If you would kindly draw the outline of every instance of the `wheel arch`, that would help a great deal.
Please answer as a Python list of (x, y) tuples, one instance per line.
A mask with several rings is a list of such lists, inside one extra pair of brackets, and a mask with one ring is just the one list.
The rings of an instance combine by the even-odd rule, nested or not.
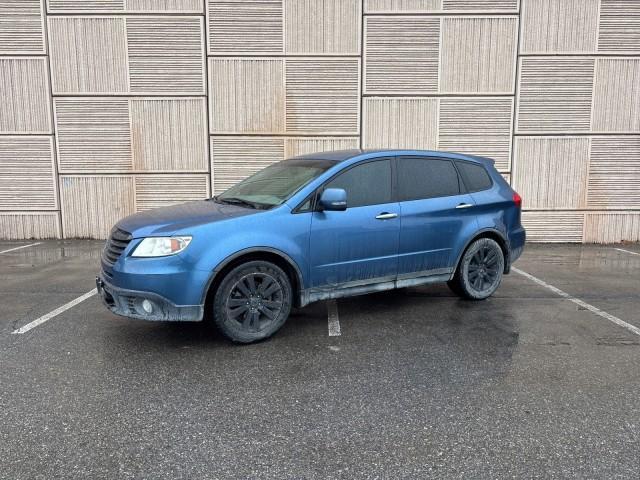
[(304, 282), (301, 270), (294, 260), (287, 254), (279, 250), (269, 247), (252, 247), (237, 252), (224, 259), (213, 271), (204, 291), (203, 300), (205, 307), (205, 315), (208, 304), (210, 305), (216, 290), (222, 280), (229, 271), (239, 265), (250, 261), (259, 260), (271, 262), (284, 270), (291, 282), (294, 295), (294, 305), (299, 306), (301, 299), (301, 293), (304, 287)]
[(504, 268), (503, 273), (508, 274), (510, 270), (510, 252), (508, 243), (506, 238), (499, 230), (488, 228), (476, 232), (473, 237), (469, 240), (467, 242), (461, 250), (455, 263), (455, 267), (453, 273), (457, 272), (461, 259), (466, 251), (473, 242), (481, 238), (489, 238), (495, 240), (498, 244), (503, 252), (504, 258)]

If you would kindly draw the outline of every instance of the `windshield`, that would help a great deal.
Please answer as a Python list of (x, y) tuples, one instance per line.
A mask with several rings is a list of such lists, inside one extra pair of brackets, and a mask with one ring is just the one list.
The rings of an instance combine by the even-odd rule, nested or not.
[(219, 196), (213, 197), (216, 202), (244, 205), (253, 208), (270, 208), (281, 204), (308, 183), (336, 163), (326, 160), (286, 160), (272, 165), (261, 170), (231, 187)]

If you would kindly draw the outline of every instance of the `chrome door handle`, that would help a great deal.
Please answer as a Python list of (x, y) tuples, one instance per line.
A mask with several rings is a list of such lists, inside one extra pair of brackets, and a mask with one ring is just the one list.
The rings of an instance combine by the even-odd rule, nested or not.
[(474, 204), (465, 203), (461, 203), (454, 208), (459, 209), (460, 209), (472, 207), (473, 205)]
[(381, 220), (392, 219), (397, 217), (399, 215), (396, 213), (391, 213), (383, 212), (375, 217), (376, 219)]

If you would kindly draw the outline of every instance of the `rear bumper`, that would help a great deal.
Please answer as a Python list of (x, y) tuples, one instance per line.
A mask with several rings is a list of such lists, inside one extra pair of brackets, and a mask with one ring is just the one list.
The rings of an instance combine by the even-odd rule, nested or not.
[(509, 263), (511, 264), (517, 260), (521, 255), (523, 251), (526, 239), (526, 232), (524, 228), (520, 227), (510, 233), (509, 238), (509, 245), (510, 249), (509, 256)]
[[(204, 310), (203, 305), (176, 305), (164, 297), (155, 293), (128, 289), (116, 287), (108, 282), (101, 275), (96, 277), (96, 286), (99, 294), (105, 306), (113, 313), (121, 316), (152, 321), (202, 321)], [(143, 303), (146, 299), (148, 302), (146, 311), (143, 307)]]

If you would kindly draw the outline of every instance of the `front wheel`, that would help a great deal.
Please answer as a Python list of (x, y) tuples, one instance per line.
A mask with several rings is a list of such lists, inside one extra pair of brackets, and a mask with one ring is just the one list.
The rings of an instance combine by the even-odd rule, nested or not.
[(288, 277), (284, 271), (276, 265), (265, 261), (251, 261), (240, 265), (231, 270), (224, 278), (216, 291), (213, 304), (215, 324), (224, 335), (233, 341), (241, 343), (250, 343), (268, 338), (281, 328), (289, 316), (292, 304), (292, 287)]
[(447, 283), (453, 292), (464, 297), (475, 300), (485, 299), (492, 295), (500, 285), (504, 268), (504, 255), (502, 249), (495, 240), (488, 238), (480, 238), (472, 243), (465, 252), (459, 264), (453, 279)]

